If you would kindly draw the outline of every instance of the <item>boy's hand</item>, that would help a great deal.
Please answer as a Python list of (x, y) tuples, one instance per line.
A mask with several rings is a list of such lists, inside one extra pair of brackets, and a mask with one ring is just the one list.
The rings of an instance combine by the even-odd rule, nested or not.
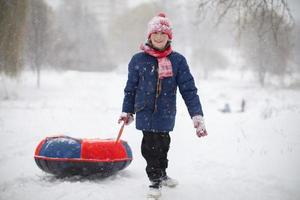
[(128, 125), (134, 121), (134, 117), (133, 114), (129, 113), (122, 112), (118, 120), (119, 125), (123, 120), (125, 123), (125, 125)]
[(198, 137), (203, 137), (208, 135), (206, 129), (204, 121), (204, 118), (200, 115), (199, 115), (192, 117), (192, 118), (194, 126), (195, 129), (196, 127), (196, 133)]

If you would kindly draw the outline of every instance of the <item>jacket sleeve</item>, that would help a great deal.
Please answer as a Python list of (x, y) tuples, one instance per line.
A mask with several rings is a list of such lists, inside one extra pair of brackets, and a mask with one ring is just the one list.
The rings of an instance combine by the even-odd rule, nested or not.
[(183, 57), (181, 62), (180, 62), (176, 78), (179, 89), (180, 92), (183, 98), (186, 105), (191, 118), (194, 116), (199, 115), (203, 116), (202, 106), (201, 105), (199, 97), (197, 93), (197, 89), (195, 85), (194, 79), (189, 69), (189, 67), (187, 63), (185, 58)]
[(134, 107), (136, 90), (138, 85), (139, 78), (138, 71), (136, 68), (135, 70), (136, 64), (134, 57), (133, 57), (130, 62), (128, 66), (128, 77), (126, 85), (124, 91), (124, 96), (122, 108), (122, 112), (130, 113), (134, 113)]

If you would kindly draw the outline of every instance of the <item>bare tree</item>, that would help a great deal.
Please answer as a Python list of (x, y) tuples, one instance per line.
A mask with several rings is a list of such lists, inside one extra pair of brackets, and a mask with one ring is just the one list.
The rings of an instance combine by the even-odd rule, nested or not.
[(295, 63), (295, 67), (294, 71), (299, 72), (300, 72), (300, 28), (299, 24), (300, 26), (300, 22), (299, 20), (294, 30), (294, 36), (293, 34), (294, 42), (294, 53), (293, 58)]
[[(292, 53), (292, 44), (290, 40), (292, 32), (292, 28), (287, 22), (283, 21), (280, 16), (273, 12), (275, 11), (262, 10), (261, 13), (256, 16), (250, 17), (247, 19), (248, 23), (244, 28), (244, 33), (242, 33), (246, 36), (242, 38), (240, 46), (245, 60), (248, 65), (257, 73), (259, 82), (263, 86), (265, 82), (265, 78), (267, 74), (278, 75), (282, 78), (288, 71), (288, 61), (290, 60)], [(272, 17), (275, 24), (281, 22), (281, 24), (276, 31), (276, 38), (272, 31), (269, 31), (272, 24), (267, 23)]]
[(0, 71), (7, 75), (12, 76), (16, 76), (21, 70), (23, 66), (21, 57), (23, 47), (24, 37), (25, 18), (26, 14), (27, 0), (0, 0)]
[(91, 11), (86, 2), (79, 0), (62, 0), (60, 6), (56, 11), (54, 19), (55, 38), (53, 38), (53, 51), (50, 59), (51, 65), (55, 66), (56, 68), (68, 70), (93, 71), (108, 71), (113, 70), (116, 66), (114, 60), (109, 57), (108, 50), (108, 46), (102, 35), (99, 22), (96, 17)]
[(33, 69), (37, 74), (37, 87), (40, 87), (40, 82), (41, 68), (43, 64), (45, 64), (46, 59), (47, 55), (47, 45), (49, 30), (48, 23), (49, 19), (49, 15), (50, 9), (43, 0), (29, 0), (28, 12), (28, 16), (26, 25), (27, 29), (26, 30), (26, 49), (25, 56), (27, 59), (27, 61)]
[(208, 10), (214, 10), (215, 24), (217, 26), (223, 23), (223, 21), (230, 19), (234, 22), (236, 30), (236, 37), (239, 47), (243, 41), (242, 51), (243, 57), (247, 62), (248, 67), (257, 72), (258, 78), (261, 85), (264, 85), (266, 74), (275, 74), (283, 77), (288, 70), (287, 63), (290, 58), (292, 49), (291, 41), (291, 31), (295, 25), (295, 21), (291, 13), (287, 0), (199, 0), (198, 9), (198, 18), (203, 19), (207, 16)]
[[(278, 30), (279, 30), (283, 23), (292, 26), (294, 25), (294, 19), (289, 8), (287, 0), (199, 0), (198, 9), (198, 17), (203, 19), (207, 13), (207, 10), (212, 9), (215, 11), (216, 17), (216, 25), (218, 25), (225, 20), (226, 16), (233, 16), (234, 21), (236, 22), (238, 31), (237, 32), (238, 40), (241, 37), (244, 27), (249, 23), (248, 20), (250, 16), (254, 19), (258, 18), (262, 25), (267, 20), (270, 25), (271, 23), (270, 30), (272, 32), (276, 41), (277, 41)], [(267, 11), (271, 11), (271, 16), (265, 19), (261, 20), (261, 13), (266, 13)], [(278, 16), (280, 20), (276, 20)]]

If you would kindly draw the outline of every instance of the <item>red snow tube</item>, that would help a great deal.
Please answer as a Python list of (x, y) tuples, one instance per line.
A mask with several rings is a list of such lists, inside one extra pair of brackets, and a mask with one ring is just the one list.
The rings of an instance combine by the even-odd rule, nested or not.
[(121, 140), (116, 143), (115, 140), (109, 139), (104, 140), (98, 139), (79, 139), (66, 136), (58, 136), (56, 137), (48, 137), (42, 140), (36, 148), (34, 157), (35, 161), (39, 168), (46, 172), (59, 176), (82, 175), (89, 175), (96, 174), (102, 176), (108, 176), (127, 167), (132, 162), (132, 152), (130, 147), (125, 141)]

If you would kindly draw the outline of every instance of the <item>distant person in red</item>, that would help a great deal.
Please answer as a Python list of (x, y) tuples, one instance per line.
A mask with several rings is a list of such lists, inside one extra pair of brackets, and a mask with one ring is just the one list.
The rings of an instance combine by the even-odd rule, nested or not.
[(133, 56), (129, 64), (128, 71), (128, 79), (124, 90), (125, 94), (123, 102), (122, 113), (119, 119), (119, 124), (122, 120), (126, 124), (130, 124), (134, 119), (133, 114), (136, 114), (136, 128), (144, 133), (141, 148), (142, 154), (147, 163), (146, 171), (151, 183), (149, 187), (148, 198), (156, 199), (161, 196), (161, 186), (175, 187), (179, 182), (174, 179), (169, 177), (166, 171), (168, 164), (167, 154), (169, 149), (170, 141), (170, 137), (169, 132), (173, 130), (175, 122), (176, 110), (176, 96), (178, 87), (186, 105), (193, 122), (198, 137), (206, 136), (207, 132), (204, 123), (202, 107), (199, 98), (193, 77), (184, 56), (172, 50), (171, 45), (172, 37), (173, 39), (171, 24), (167, 17), (162, 13), (150, 20), (148, 27), (147, 39), (146, 43), (141, 45), (141, 51)]

